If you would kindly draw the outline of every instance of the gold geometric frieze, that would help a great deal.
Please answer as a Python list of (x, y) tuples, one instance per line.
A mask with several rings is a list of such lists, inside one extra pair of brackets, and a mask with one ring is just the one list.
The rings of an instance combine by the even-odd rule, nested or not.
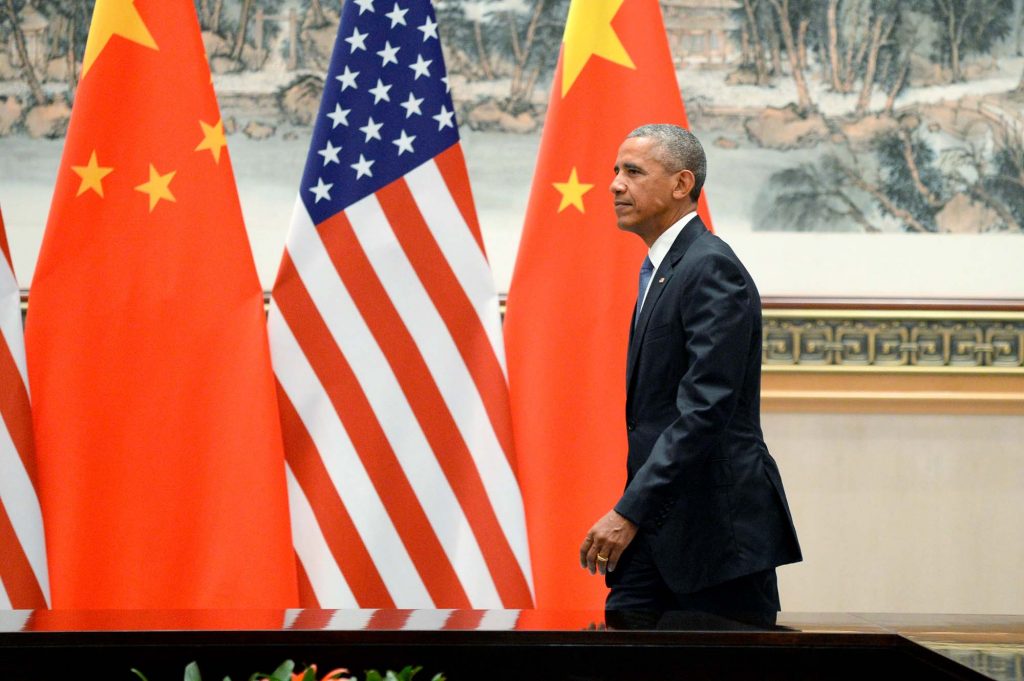
[(1024, 373), (1024, 313), (1012, 311), (998, 312), (867, 310), (793, 310), (765, 309), (763, 313), (763, 368), (767, 371), (836, 371), (871, 372), (884, 371), (1008, 373)]

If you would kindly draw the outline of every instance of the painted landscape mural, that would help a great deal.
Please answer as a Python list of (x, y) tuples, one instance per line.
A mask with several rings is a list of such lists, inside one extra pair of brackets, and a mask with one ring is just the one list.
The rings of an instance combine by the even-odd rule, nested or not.
[[(708, 196), (716, 227), (725, 234), (772, 232), (875, 234), (930, 234), (1021, 235), (1024, 221), (1024, 0), (661, 0), (666, 27), (691, 125), (705, 145), (709, 158)], [(340, 0), (196, 0), (196, 4), (259, 272), (265, 287), (273, 281), (338, 25)], [(481, 222), (500, 290), (508, 286), (569, 0), (435, 0), (436, 11)], [(0, 0), (0, 197), (20, 278), (28, 282), (41, 236), (78, 77), (93, 4), (92, 0)], [(382, 11), (414, 0), (376, 0)]]

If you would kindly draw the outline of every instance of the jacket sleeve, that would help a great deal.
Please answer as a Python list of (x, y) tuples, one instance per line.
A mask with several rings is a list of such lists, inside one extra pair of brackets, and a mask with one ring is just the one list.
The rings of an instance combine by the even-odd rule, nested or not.
[(688, 355), (687, 367), (679, 383), (676, 395), (677, 418), (658, 437), (648, 458), (630, 482), (614, 510), (637, 524), (643, 524), (658, 509), (677, 495), (687, 473), (699, 469), (713, 453), (735, 411), (744, 383), (755, 313), (750, 288), (739, 265), (724, 254), (713, 253), (701, 259), (683, 283), (687, 290), (671, 302), (679, 306), (683, 331), (682, 348)]

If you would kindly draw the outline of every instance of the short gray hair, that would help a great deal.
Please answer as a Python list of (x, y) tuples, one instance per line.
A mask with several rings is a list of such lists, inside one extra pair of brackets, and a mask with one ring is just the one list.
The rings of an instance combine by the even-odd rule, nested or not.
[(671, 124), (645, 124), (630, 132), (627, 138), (650, 138), (654, 140), (659, 151), (660, 161), (671, 172), (677, 172), (684, 169), (689, 170), (695, 175), (695, 185), (690, 194), (691, 201), (697, 202), (706, 177), (706, 157), (701, 143), (691, 132), (679, 126)]

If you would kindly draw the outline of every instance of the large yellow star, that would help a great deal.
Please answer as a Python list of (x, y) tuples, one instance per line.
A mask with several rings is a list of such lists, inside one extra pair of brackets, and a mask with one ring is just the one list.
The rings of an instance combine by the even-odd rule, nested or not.
[(126, 39), (155, 50), (159, 49), (134, 4), (134, 0), (97, 0), (93, 14), (83, 60), (82, 77), (84, 77), (101, 52), (105, 49), (112, 36), (119, 35)]
[(96, 151), (93, 149), (88, 164), (84, 166), (71, 166), (72, 170), (81, 177), (81, 182), (77, 192), (76, 196), (80, 196), (85, 192), (91, 189), (101, 197), (104, 197), (102, 182), (103, 178), (113, 171), (113, 167), (105, 167), (99, 166)]
[(631, 69), (635, 69), (635, 65), (611, 25), (612, 20), (625, 0), (586, 0), (582, 2), (571, 2), (563, 40), (564, 45), (562, 83), (561, 93), (564, 98), (592, 56), (598, 56)]
[(149, 169), (149, 181), (135, 187), (135, 190), (149, 195), (149, 209), (151, 213), (161, 198), (175, 203), (177, 201), (169, 189), (169, 185), (177, 171), (172, 171), (162, 176), (151, 163)]
[(223, 123), (221, 119), (214, 125), (210, 125), (201, 120), (199, 122), (204, 138), (195, 149), (195, 151), (210, 150), (217, 164), (219, 163), (221, 149), (227, 145), (225, 134), (223, 128)]
[(580, 183), (578, 178), (577, 169), (574, 165), (570, 174), (568, 181), (563, 183), (557, 182), (553, 183), (555, 189), (561, 193), (562, 197), (558, 210), (559, 213), (571, 205), (577, 208), (581, 213), (585, 213), (583, 202), (583, 195), (593, 188), (593, 184)]

